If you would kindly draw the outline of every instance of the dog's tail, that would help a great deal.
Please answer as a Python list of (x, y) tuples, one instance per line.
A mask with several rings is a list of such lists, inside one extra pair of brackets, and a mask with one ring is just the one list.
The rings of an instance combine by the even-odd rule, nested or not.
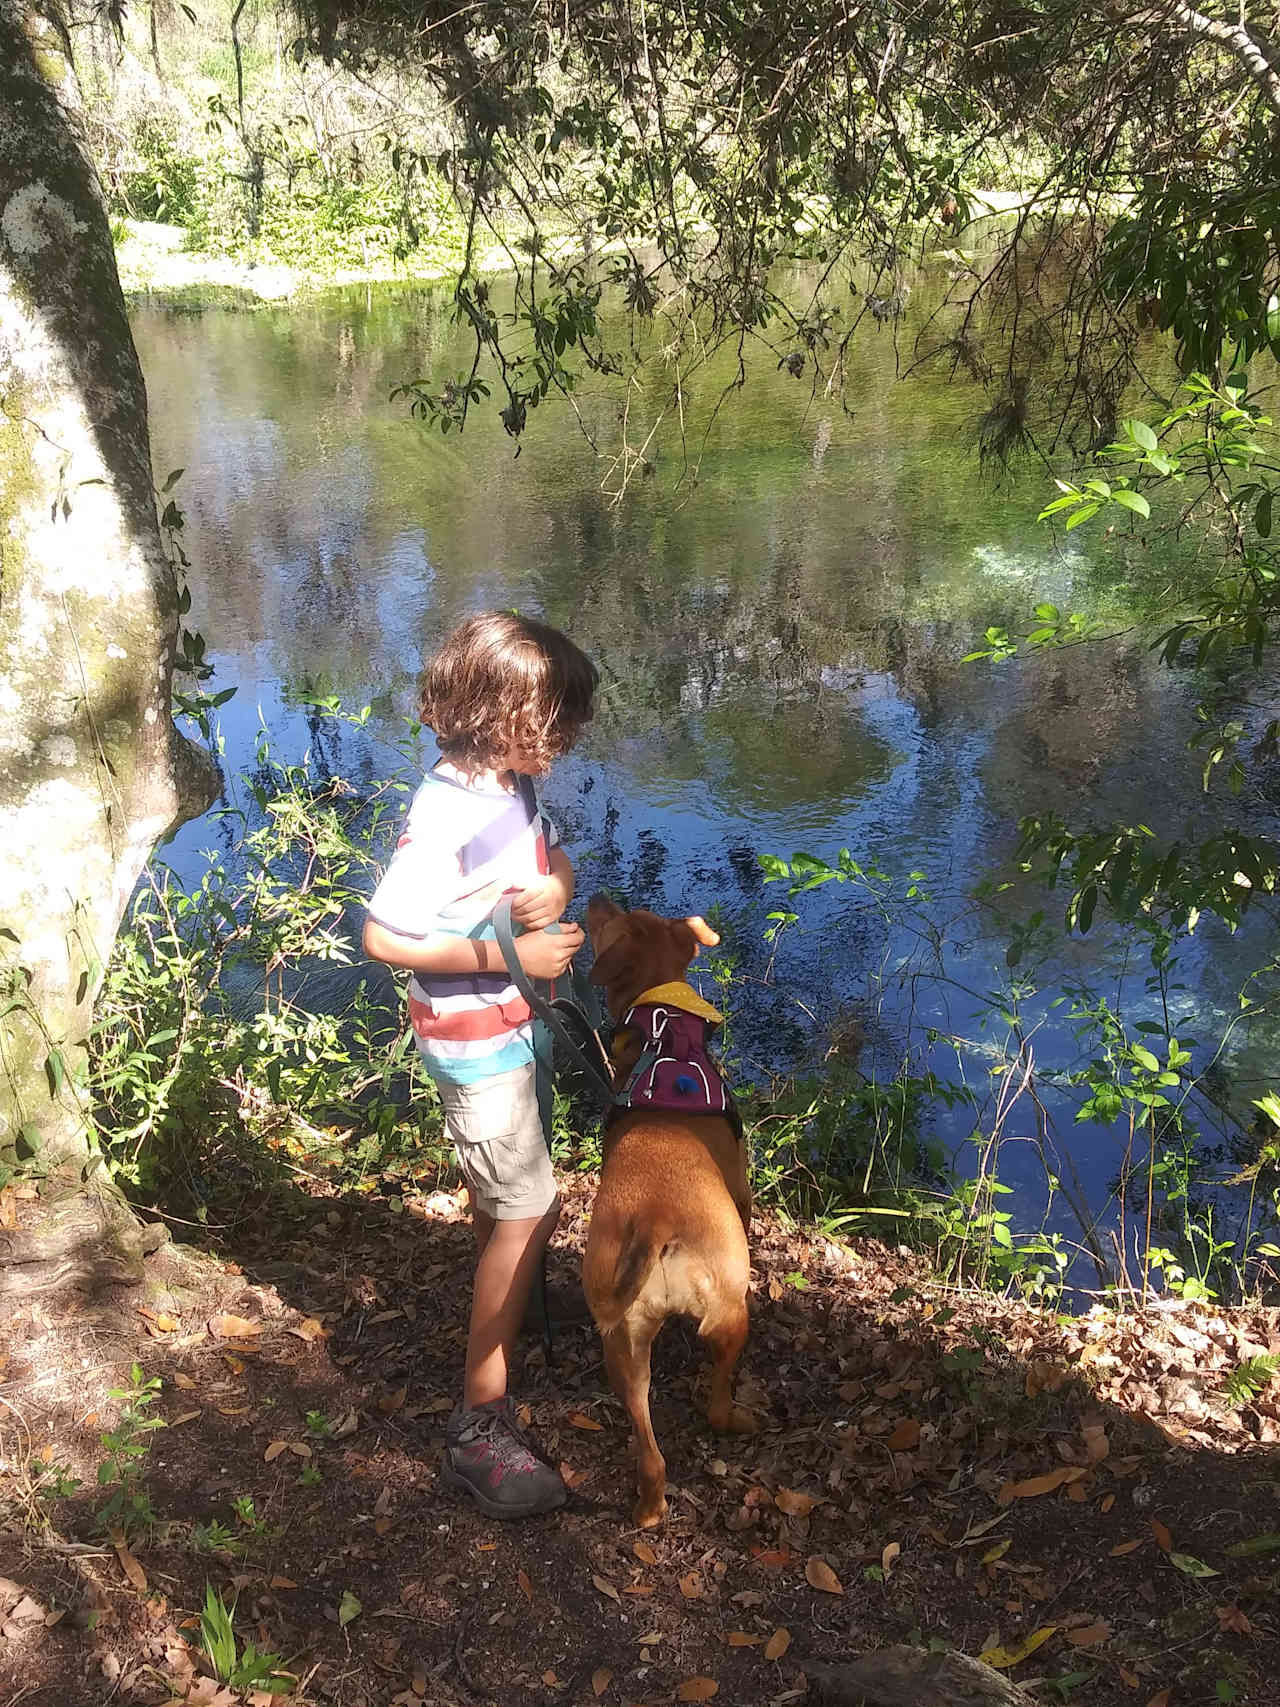
[(675, 1244), (674, 1227), (650, 1223), (646, 1225), (629, 1218), (623, 1230), (606, 1307), (595, 1315), (600, 1332), (608, 1332), (620, 1322), (641, 1292), (654, 1266)]

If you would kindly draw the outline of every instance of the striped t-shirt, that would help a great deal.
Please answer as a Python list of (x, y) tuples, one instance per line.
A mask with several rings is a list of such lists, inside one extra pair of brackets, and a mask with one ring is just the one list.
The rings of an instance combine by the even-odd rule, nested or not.
[[(419, 940), (442, 933), (493, 941), (492, 910), (503, 893), (532, 884), (549, 872), (548, 848), (559, 841), (554, 826), (543, 816), (530, 778), (516, 774), (514, 793), (492, 779), (469, 781), (439, 766), (428, 773), (411, 804), (393, 859), (370, 901), (369, 916), (391, 932)], [(504, 971), (499, 973), (415, 974), (409, 985), (409, 1015), (424, 1062), (434, 1077), (464, 1084), (523, 1066), (534, 1059), (531, 1009)]]

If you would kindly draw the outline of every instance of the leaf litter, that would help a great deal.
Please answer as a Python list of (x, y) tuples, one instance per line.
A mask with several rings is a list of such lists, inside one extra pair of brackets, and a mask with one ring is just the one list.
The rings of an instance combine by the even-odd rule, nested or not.
[[(434, 1700), (468, 1689), (501, 1700), (590, 1697), (613, 1701), (802, 1699), (805, 1666), (909, 1638), (997, 1656), (1012, 1677), (1086, 1675), (1071, 1700), (1098, 1707), (1212, 1698), (1217, 1677), (1231, 1675), (1241, 1703), (1263, 1702), (1280, 1665), (1274, 1605), (1280, 1539), (1264, 1508), (1240, 1489), (1266, 1477), (1266, 1447), (1280, 1437), (1274, 1390), (1233, 1409), (1225, 1387), (1239, 1361), (1280, 1349), (1275, 1313), (1194, 1305), (1063, 1319), (1024, 1303), (945, 1289), (902, 1253), (866, 1243), (852, 1269), (842, 1248), (761, 1215), (752, 1233), (757, 1279), (738, 1396), (764, 1423), (757, 1437), (712, 1436), (701, 1413), (704, 1376), (695, 1334), (673, 1322), (655, 1345), (653, 1394), (670, 1481), (667, 1524), (641, 1541), (632, 1528), (628, 1423), (606, 1392), (592, 1329), (561, 1331), (550, 1371), (536, 1340), (522, 1342), (515, 1388), (532, 1426), (573, 1487), (564, 1512), (529, 1525), (495, 1526), (438, 1484), (439, 1445), (464, 1353), (469, 1234), (465, 1222), (393, 1216), (377, 1202), (319, 1197), (238, 1247), (214, 1289), (153, 1313), (209, 1325), (192, 1337), (161, 1331), (129, 1301), (118, 1361), (79, 1402), (106, 1429), (117, 1414), (108, 1395), (135, 1359), (164, 1382), (159, 1407), (171, 1424), (185, 1414), (181, 1451), (157, 1436), (145, 1472), (160, 1528), (128, 1539), (136, 1580), (119, 1554), (60, 1588), (52, 1554), (7, 1567), (35, 1606), (70, 1610), (58, 1623), (9, 1622), (41, 1633), (38, 1651), (0, 1639), (0, 1682), (15, 1694), (37, 1667), (63, 1699), (105, 1704), (113, 1684), (82, 1686), (96, 1653), (117, 1652), (123, 1670), (157, 1664), (178, 1699), (190, 1694), (193, 1618), (208, 1580), (223, 1589), (241, 1632), (309, 1678), (307, 1699)], [(23, 1305), (0, 1330), (7, 1378), (24, 1379), (23, 1346), (56, 1334), (72, 1369), (103, 1327)], [(18, 1396), (60, 1463), (67, 1436), (53, 1408), (42, 1413), (33, 1383)], [(580, 1247), (590, 1183), (566, 1182), (564, 1236)], [(236, 1554), (196, 1552), (190, 1534), (215, 1520), (238, 1539)], [(250, 1498), (261, 1534), (233, 1516), (231, 1498)], [(54, 1514), (77, 1534), (76, 1495)], [(767, 1282), (803, 1273), (807, 1287)]]

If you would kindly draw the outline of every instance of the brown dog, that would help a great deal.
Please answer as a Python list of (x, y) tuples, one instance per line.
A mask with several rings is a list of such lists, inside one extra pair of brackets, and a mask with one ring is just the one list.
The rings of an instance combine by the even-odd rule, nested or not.
[[(634, 1107), (616, 1115), (605, 1133), (603, 1173), (587, 1236), (583, 1278), (587, 1301), (601, 1334), (609, 1379), (632, 1419), (638, 1474), (637, 1526), (655, 1527), (665, 1515), (665, 1464), (653, 1432), (649, 1408), (650, 1345), (669, 1314), (694, 1316), (714, 1355), (707, 1418), (717, 1431), (751, 1432), (757, 1427), (750, 1414), (732, 1403), (731, 1376), (747, 1337), (748, 1317), (750, 1194), (745, 1146), (727, 1117)], [(681, 985), (700, 944), (712, 946), (720, 939), (700, 917), (672, 921), (642, 910), (627, 912), (598, 894), (588, 903), (587, 926), (596, 957), (590, 980), (604, 989), (610, 1015), (619, 1022), (640, 995), (659, 986)], [(623, 1033), (615, 1045), (615, 1083), (624, 1083), (639, 1054), (639, 1045)]]

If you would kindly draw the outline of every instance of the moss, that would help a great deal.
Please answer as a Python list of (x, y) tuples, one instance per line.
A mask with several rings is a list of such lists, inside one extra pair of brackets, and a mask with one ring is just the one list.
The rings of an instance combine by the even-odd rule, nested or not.
[(57, 49), (38, 45), (33, 47), (32, 60), (37, 72), (44, 82), (56, 89), (61, 88), (65, 82), (68, 74), (68, 66), (64, 55)]
[[(4, 587), (13, 588), (27, 566), (19, 535), (7, 530), (9, 521), (19, 510), (35, 498), (39, 482), (32, 460), (30, 438), (34, 429), (25, 424), (22, 394), (15, 382), (0, 399), (0, 522), (6, 530), (0, 565)], [(4, 626), (0, 623), (0, 645), (4, 638)]]

